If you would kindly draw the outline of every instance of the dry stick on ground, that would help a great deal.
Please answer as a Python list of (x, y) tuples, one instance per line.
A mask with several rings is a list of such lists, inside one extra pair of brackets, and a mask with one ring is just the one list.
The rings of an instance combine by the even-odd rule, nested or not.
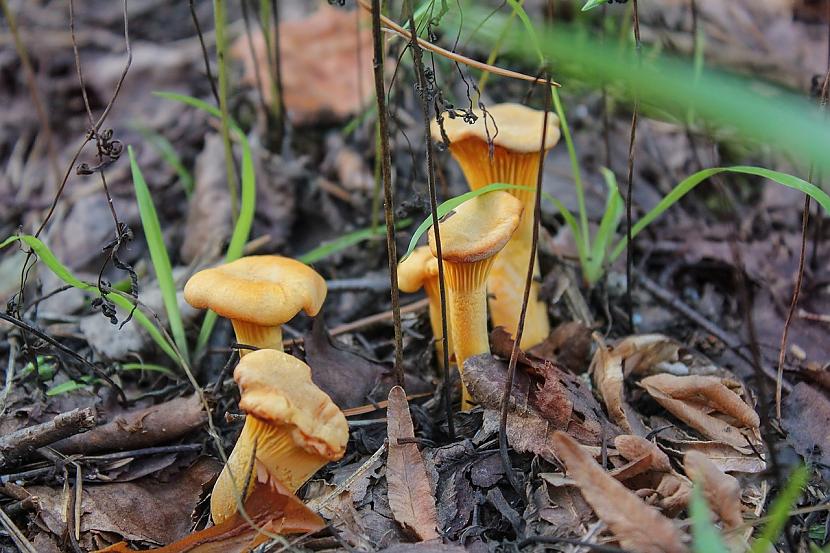
[[(775, 397), (776, 407), (776, 417), (780, 422), (781, 416), (783, 369), (786, 356), (786, 352), (789, 330), (798, 302), (803, 281), (806, 253), (808, 225), (809, 221), (811, 197), (805, 194), (805, 198), (802, 216), (802, 222), (800, 252), (795, 286), (782, 333), (778, 360)], [(820, 92), (820, 113), (824, 113), (828, 100), (828, 88), (830, 84), (830, 17), (828, 23), (828, 45), (827, 68)], [(812, 163), (808, 173), (808, 182), (812, 183), (814, 179), (814, 167)], [(830, 15), (830, 2), (828, 2), (828, 15)]]
[(544, 118), (541, 136), (540, 151), (535, 196), (532, 239), (524, 290), (518, 325), (509, 362), (505, 385), (500, 407), (499, 442), (499, 450), (506, 476), (514, 489), (521, 497), (525, 497), (524, 489), (516, 479), (508, 453), (507, 434), (506, 426), (512, 387), (516, 370), (517, 360), (527, 312), (530, 290), (534, 276), (535, 254), (537, 246), (541, 216), (541, 197), (545, 151), (545, 147), (552, 93), (551, 82), (549, 72), (545, 70), (547, 86), (545, 90)]
[(424, 135), (426, 151), (427, 177), (431, 214), (438, 264), (438, 279), (441, 316), (443, 365), (444, 379), (444, 400), (450, 440), (454, 440), (455, 434), (452, 410), (449, 362), (447, 313), (445, 280), (437, 201), (433, 155), (433, 146), (431, 137), (429, 107), (426, 96), (429, 86), (425, 78), (422, 55), (422, 51), (416, 39), (417, 35), (416, 23), (410, 0), (404, 0), (404, 11), (409, 19), (411, 32), (410, 47), (416, 75), (417, 92), (422, 107), (424, 123)]
[(89, 408), (77, 409), (55, 416), (51, 421), (21, 429), (17, 431), (0, 438), (0, 467), (14, 465), (25, 459), (38, 448), (51, 444), (57, 441), (89, 430), (96, 425), (96, 415), (94, 409)]
[(386, 235), (388, 259), (390, 274), (391, 300), (393, 317), (395, 348), (395, 361), (394, 368), (397, 384), (403, 387), (404, 383), (402, 356), (402, 339), (397, 272), (397, 256), (395, 236), (391, 172), (391, 162), (384, 79), (384, 58), (380, 28), (380, 0), (372, 0), (372, 28), (374, 63), (373, 61), (376, 98), (378, 109), (378, 118), (380, 134), (382, 173), (384, 196), (384, 210), (386, 225)]
[[(629, 321), (630, 333), (636, 333), (634, 321), (632, 290), (633, 283), (632, 278), (633, 252), (632, 219), (632, 198), (634, 163), (634, 151), (636, 140), (636, 132), (638, 120), (639, 104), (639, 98), (635, 96), (631, 123), (628, 158), (626, 201), (626, 234), (627, 238), (626, 253), (626, 308)], [(641, 58), (641, 46), (638, 7), (637, 0), (632, 0), (633, 29), (635, 41), (635, 46), (638, 62)]]

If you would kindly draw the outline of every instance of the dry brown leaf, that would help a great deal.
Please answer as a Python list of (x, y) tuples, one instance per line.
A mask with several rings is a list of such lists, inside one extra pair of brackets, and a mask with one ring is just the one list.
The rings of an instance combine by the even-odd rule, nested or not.
[(412, 442), (400, 443), (414, 438), (414, 429), (405, 392), (402, 387), (395, 386), (389, 392), (387, 417), (388, 450), (386, 474), (389, 504), (396, 521), (421, 540), (428, 540), (440, 537), (437, 531), (438, 520), (435, 502), (423, 458), (416, 444)]
[[(747, 451), (749, 443), (757, 442), (756, 436), (759, 424), (759, 419), (753, 408), (747, 404), (728, 385), (736, 384), (728, 379), (712, 376), (690, 376), (680, 377), (668, 374), (660, 374), (645, 378), (639, 383), (658, 403), (675, 416), (708, 438), (725, 443), (742, 451)], [(750, 430), (745, 435), (733, 421)], [(727, 420), (708, 414), (712, 412), (727, 416)]]
[(656, 366), (663, 363), (680, 361), (680, 345), (672, 339), (660, 334), (645, 334), (626, 337), (613, 348), (614, 353), (624, 359), (624, 372), (626, 376), (648, 373), (654, 370)]
[(688, 477), (701, 486), (703, 494), (711, 510), (719, 516), (725, 528), (730, 529), (738, 527), (743, 523), (741, 503), (741, 492), (738, 480), (731, 476), (724, 473), (702, 453), (697, 451), (689, 451), (684, 458), (684, 467)]
[[(374, 92), (372, 49), (372, 39), (370, 29), (360, 13), (334, 8), (324, 4), (313, 14), (305, 19), (280, 23), (281, 70), (284, 102), (290, 118), (294, 124), (312, 123), (324, 117), (344, 118), (359, 111), (370, 102)], [(245, 69), (243, 82), (252, 86), (257, 86), (254, 64), (258, 65), (266, 101), (270, 103), (272, 96), (266, 42), (262, 33), (257, 30), (251, 36), (255, 57), (251, 58), (251, 49), (246, 35), (241, 36), (233, 45), (231, 52), (234, 57), (242, 60)]]
[(760, 473), (766, 469), (766, 461), (754, 452), (747, 454), (741, 452), (730, 446), (714, 441), (685, 441), (683, 442), (670, 442), (670, 449), (679, 453), (685, 453), (691, 451), (700, 451), (722, 471), (727, 472)]
[(624, 548), (643, 553), (684, 553), (688, 550), (682, 541), (683, 535), (669, 520), (652, 507), (647, 505), (631, 491), (606, 473), (578, 443), (565, 433), (556, 432), (553, 437), (555, 451), (565, 464), (569, 475), (575, 480), (583, 495), (599, 518), (606, 523), (613, 534)]
[[(296, 534), (317, 532), (325, 528), (325, 522), (276, 480), (270, 478), (268, 482), (259, 482), (244, 503), (245, 509), (252, 522), (270, 534)], [(240, 514), (236, 514), (220, 524), (190, 535), (185, 538), (167, 546), (150, 550), (160, 553), (241, 553), (249, 551), (269, 539), (267, 535), (249, 524)], [(132, 552), (124, 541), (97, 552), (101, 553), (128, 553)], [(263, 474), (268, 471), (256, 471)]]
[[(577, 377), (546, 362), (547, 368), (547, 377), (540, 389), (537, 379), (533, 379), (523, 370), (517, 370), (511, 395), (507, 423), (507, 436), (509, 444), (517, 451), (536, 453), (552, 463), (557, 461), (550, 441), (555, 430), (565, 430), (584, 444), (599, 445), (603, 439), (611, 439), (621, 431), (608, 421), (587, 386)], [(505, 383), (507, 364), (488, 354), (483, 354), (467, 359), (462, 377), (471, 393), (485, 409), (484, 426), (498, 428), (499, 409)]]
[(541, 343), (529, 349), (527, 355), (534, 356), (560, 364), (568, 370), (577, 374), (584, 373), (587, 369), (591, 348), (591, 329), (578, 320), (560, 324), (552, 330), (549, 336)]
[(691, 492), (691, 486), (688, 480), (685, 479), (675, 472), (664, 474), (655, 490), (658, 498), (656, 503), (666, 515), (671, 517), (676, 516), (679, 512), (687, 507)]
[(607, 347), (603, 339), (596, 333), (594, 337), (597, 343), (597, 349), (589, 368), (589, 372), (611, 419), (615, 423), (627, 433), (633, 433), (632, 425), (627, 414), (629, 408), (625, 402), (624, 395), (623, 358), (615, 352), (613, 348)]
[(624, 458), (630, 461), (645, 455), (649, 455), (652, 470), (663, 472), (667, 472), (671, 471), (671, 465), (668, 456), (654, 443), (641, 437), (634, 435), (621, 435), (614, 438), (614, 443), (617, 450)]

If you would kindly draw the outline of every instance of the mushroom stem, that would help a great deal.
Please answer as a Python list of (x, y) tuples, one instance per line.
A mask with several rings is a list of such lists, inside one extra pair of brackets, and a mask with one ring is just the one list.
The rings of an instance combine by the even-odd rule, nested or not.
[[(292, 429), (284, 426), (274, 426), (263, 422), (254, 416), (247, 415), (242, 431), (232, 452), (215, 485), (211, 498), (211, 512), (215, 523), (218, 524), (237, 510), (237, 496), (243, 502), (252, 491), (258, 478), (257, 474), (252, 472), (251, 463), (256, 459), (256, 470), (267, 470), (272, 478), (278, 480), (292, 493), (297, 491), (307, 480), (328, 463), (328, 459), (309, 452), (298, 446), (291, 435)], [(244, 494), (240, 493), (247, 481), (247, 485)]]
[[(259, 349), (272, 349), (278, 351), (283, 351), (281, 326), (267, 326), (259, 325), (233, 318), (232, 322), (237, 342), (246, 345), (253, 346)], [(251, 350), (239, 349), (240, 357), (250, 353)]]
[[(459, 372), (463, 374), (464, 362), (468, 357), (490, 352), (487, 325), (487, 300), (486, 285), (487, 277), (494, 263), (495, 256), (480, 261), (466, 264), (445, 262), (445, 276), (452, 301), (450, 305), (450, 319), (455, 357)], [(471, 397), (462, 379), (462, 411), (472, 407)]]
[[(466, 139), (451, 143), (450, 150), (462, 169), (471, 189), (475, 190), (492, 183), (505, 183), (531, 187), (531, 190), (511, 189), (505, 190), (521, 201), (524, 209), (518, 228), (509, 242), (497, 256), (488, 281), (489, 304), (493, 326), (503, 326), (511, 335), (516, 336), (528, 264), (532, 249), (533, 216), (535, 207), (535, 190), (537, 181), (540, 155), (538, 151), (523, 153), (512, 152), (500, 146), (494, 146), (491, 157), (488, 143), (475, 139)], [(531, 287), (521, 347), (526, 348), (538, 344), (548, 336), (550, 329), (546, 306), (539, 298), (539, 283), (534, 281)], [(538, 257), (534, 251), (534, 277), (540, 277)]]

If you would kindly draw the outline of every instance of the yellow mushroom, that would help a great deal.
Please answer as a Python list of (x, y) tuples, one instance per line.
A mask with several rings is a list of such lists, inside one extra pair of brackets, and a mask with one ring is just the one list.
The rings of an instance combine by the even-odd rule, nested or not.
[[(193, 307), (210, 309), (232, 321), (237, 342), (263, 349), (273, 349), (282, 351), (282, 325), (290, 320), (302, 310), (314, 317), (321, 308), (327, 292), (325, 280), (310, 267), (294, 259), (272, 255), (244, 257), (230, 263), (200, 271), (190, 278), (184, 289), (185, 298)], [(248, 350), (240, 350), (240, 355), (245, 355)]]
[[(449, 150), (460, 166), (472, 191), (492, 183), (501, 183), (529, 186), (532, 190), (507, 190), (522, 202), (524, 211), (519, 228), (495, 261), (488, 284), (490, 312), (494, 326), (502, 326), (515, 337), (517, 329), (528, 265), (531, 256), (534, 203), (545, 113), (517, 104), (507, 103), (489, 107), (486, 114), (476, 111), (477, 119), (472, 125), (457, 117), (453, 119), (444, 116), (443, 128), (450, 142)], [(521, 343), (522, 348), (530, 347), (542, 341), (548, 336), (550, 329), (546, 305), (538, 299), (540, 285), (535, 280), (531, 287), (525, 325)], [(545, 153), (556, 144), (560, 136), (558, 116), (548, 112), (544, 149)], [(441, 128), (434, 120), (430, 131), (434, 140), (442, 140)], [(532, 251), (535, 261), (535, 277), (540, 275), (536, 253)]]
[[(398, 284), (401, 291), (408, 293), (414, 293), (423, 287), (429, 303), (429, 310), (430, 320), (435, 340), (435, 344), (439, 367), (443, 368), (444, 355), (442, 323), (438, 271), (438, 260), (433, 255), (428, 246), (419, 246), (398, 266)], [(452, 353), (452, 332), (449, 319), (447, 323), (448, 333), (448, 351)]]
[[(455, 358), (459, 371), (463, 373), (464, 361), (471, 356), (489, 352), (489, 338), (487, 328), (487, 308), (486, 293), (487, 279), (496, 257), (517, 229), (523, 209), (521, 202), (506, 192), (496, 191), (478, 196), (462, 204), (440, 222), (442, 252), (445, 265), (445, 275), (449, 298), (449, 308)], [(469, 394), (462, 380), (462, 409), (471, 406)], [(434, 231), (429, 229), (429, 247), (435, 255)]]
[(308, 479), (329, 462), (342, 458), (349, 438), (348, 424), (342, 411), (311, 381), (311, 370), (305, 363), (288, 354), (275, 350), (263, 349), (250, 353), (241, 359), (233, 374), (241, 393), (240, 408), (247, 413), (245, 424), (227, 463), (214, 486), (211, 498), (211, 513), (215, 523), (219, 524), (237, 511), (237, 497), (244, 501), (258, 481), (267, 481), (269, 476), (279, 481), (292, 492), (296, 492)]

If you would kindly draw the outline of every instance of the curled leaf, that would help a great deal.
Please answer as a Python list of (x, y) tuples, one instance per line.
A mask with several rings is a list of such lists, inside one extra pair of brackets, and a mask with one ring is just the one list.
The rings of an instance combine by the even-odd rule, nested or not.
[(743, 523), (741, 504), (740, 498), (741, 494), (738, 480), (731, 476), (724, 473), (702, 453), (697, 451), (689, 451), (684, 458), (684, 466), (687, 476), (701, 487), (705, 498), (710, 508), (721, 520), (727, 529), (735, 528)]

